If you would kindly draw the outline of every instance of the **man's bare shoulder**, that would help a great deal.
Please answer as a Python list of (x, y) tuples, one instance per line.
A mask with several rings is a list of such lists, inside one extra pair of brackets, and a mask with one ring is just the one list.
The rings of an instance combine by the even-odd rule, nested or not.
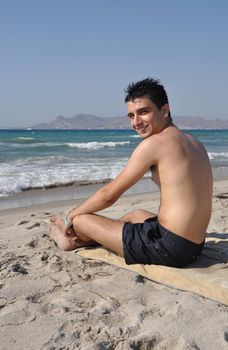
[(145, 139), (138, 145), (139, 149), (145, 149), (149, 148), (150, 150), (155, 149), (157, 153), (161, 147), (166, 145), (170, 142), (175, 142), (178, 138), (187, 136), (182, 131), (174, 126), (175, 127), (170, 127), (166, 129), (165, 129), (159, 133), (152, 135)]
[(190, 152), (192, 148), (200, 150), (202, 146), (197, 139), (196, 139), (191, 135), (186, 133), (174, 126), (165, 129), (159, 133), (150, 136), (142, 141), (138, 146), (136, 150), (136, 154), (140, 157), (146, 157), (150, 159), (151, 165), (155, 164), (166, 158), (179, 153), (184, 153), (188, 150)]
[(154, 158), (156, 158), (156, 156), (158, 153), (159, 149), (159, 145), (161, 145), (162, 138), (161, 138), (159, 134), (154, 134), (156, 135), (152, 135), (141, 141), (134, 151), (134, 153), (141, 157)]
[(165, 145), (166, 147), (176, 143), (176, 144), (180, 146), (186, 142), (192, 142), (190, 143), (200, 144), (200, 143), (194, 136), (179, 129), (174, 125), (164, 129), (161, 133), (154, 135), (158, 137), (155, 140), (154, 138), (154, 142), (159, 143), (162, 145)]

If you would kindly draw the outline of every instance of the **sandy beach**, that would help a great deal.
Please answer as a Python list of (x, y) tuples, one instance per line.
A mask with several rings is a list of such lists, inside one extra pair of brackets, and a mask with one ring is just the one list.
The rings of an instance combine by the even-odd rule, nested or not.
[[(93, 260), (79, 256), (76, 251), (66, 252), (60, 251), (55, 244), (48, 236), (47, 223), (50, 217), (57, 214), (62, 216), (80, 201), (71, 199), (4, 210), (0, 210), (0, 337), (2, 350), (53, 350), (94, 349), (103, 350), (142, 349), (169, 350), (176, 349), (225, 350), (228, 346), (228, 310), (227, 306), (195, 294), (158, 284), (135, 273), (97, 260)], [(208, 233), (228, 234), (228, 179), (224, 178), (214, 182), (213, 211)], [(131, 194), (123, 197), (109, 209), (103, 210), (103, 214), (113, 218), (118, 218), (126, 212), (138, 208), (143, 208), (157, 213), (159, 202), (159, 192)], [(45, 192), (40, 191), (35, 194), (41, 196)]]

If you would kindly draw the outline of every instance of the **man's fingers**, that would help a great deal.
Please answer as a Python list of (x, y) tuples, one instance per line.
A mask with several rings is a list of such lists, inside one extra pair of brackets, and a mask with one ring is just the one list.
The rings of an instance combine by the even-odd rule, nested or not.
[(67, 226), (67, 231), (69, 232), (73, 231), (73, 223), (69, 223)]
[(67, 237), (71, 237), (75, 236), (74, 232), (71, 228), (71, 230), (67, 230), (66, 228), (65, 233), (65, 234)]

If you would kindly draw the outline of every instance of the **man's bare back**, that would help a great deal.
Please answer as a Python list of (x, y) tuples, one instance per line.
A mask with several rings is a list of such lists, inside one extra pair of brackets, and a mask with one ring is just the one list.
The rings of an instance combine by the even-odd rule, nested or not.
[(207, 153), (202, 145), (192, 136), (181, 131), (174, 126), (170, 126), (155, 137), (157, 137), (156, 143), (160, 142), (160, 148), (156, 151), (160, 154), (158, 163), (152, 167), (152, 180), (159, 186), (161, 193), (161, 202), (158, 214), (158, 218), (160, 223), (169, 230), (196, 243), (200, 243), (205, 239), (206, 231), (211, 215), (211, 210), (213, 183), (211, 168)]
[[(60, 248), (67, 250), (74, 249), (80, 244), (92, 244), (96, 242), (112, 250), (117, 254), (124, 257), (127, 264), (135, 263), (158, 264), (178, 267), (185, 266), (199, 255), (203, 247), (207, 227), (211, 216), (212, 194), (212, 173), (207, 153), (202, 144), (192, 136), (181, 131), (173, 124), (170, 112), (167, 95), (162, 85), (154, 79), (149, 78), (129, 85), (126, 99), (129, 119), (131, 125), (143, 140), (136, 148), (132, 154), (126, 166), (117, 177), (98, 191), (79, 206), (71, 210), (67, 216), (67, 226), (62, 219), (53, 219), (49, 226), (50, 237), (56, 241)], [(144, 174), (151, 168), (153, 181), (160, 187), (161, 199), (157, 220), (154, 214), (143, 209), (130, 212), (117, 220), (113, 220), (99, 215), (96, 213), (114, 204), (122, 194), (144, 176)]]

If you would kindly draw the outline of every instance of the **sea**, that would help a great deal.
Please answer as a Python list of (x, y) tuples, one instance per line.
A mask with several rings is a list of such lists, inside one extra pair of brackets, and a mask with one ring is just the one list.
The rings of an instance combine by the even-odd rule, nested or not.
[[(133, 130), (105, 130), (0, 130), (0, 198), (8, 197), (24, 191), (41, 188), (44, 189), (63, 186), (90, 184), (106, 182), (116, 177), (126, 164), (130, 155), (141, 139), (138, 136)], [(202, 142), (206, 149), (210, 158), (214, 174), (217, 176), (228, 176), (228, 130), (185, 130), (185, 132), (192, 134)], [(147, 173), (145, 177), (150, 176)]]

